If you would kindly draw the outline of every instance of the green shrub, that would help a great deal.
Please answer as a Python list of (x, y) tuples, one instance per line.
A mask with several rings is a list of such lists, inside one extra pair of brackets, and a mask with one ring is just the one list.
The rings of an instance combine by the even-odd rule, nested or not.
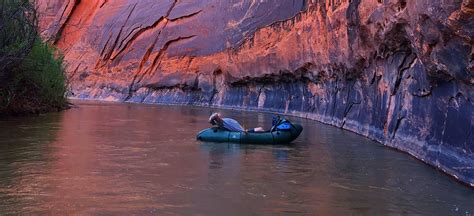
[(37, 26), (36, 11), (34, 5), (34, 1), (28, 0), (0, 0), (0, 115), (11, 113), (27, 113), (31, 112), (35, 113), (53, 110), (58, 110), (66, 107), (67, 103), (65, 95), (67, 90), (62, 58), (55, 49), (41, 40), (37, 32)]
[(33, 0), (0, 0), (0, 78), (7, 75), (11, 70), (19, 65), (19, 64), (30, 51), (37, 37), (37, 15)]
[(63, 59), (60, 55), (57, 59), (54, 55), (57, 51), (45, 43), (44, 44), (39, 38), (35, 43), (31, 51), (22, 62), (19, 68), (21, 74), (23, 74), (20, 81), (25, 83), (31, 88), (37, 90), (42, 103), (47, 104), (61, 104), (66, 102), (65, 96), (67, 89), (65, 83), (65, 78), (63, 64)]
[(0, 98), (4, 98), (0, 102), (0, 108), (12, 112), (34, 112), (52, 109), (53, 108), (57, 109), (64, 108), (67, 103), (66, 94), (67, 88), (63, 65), (63, 57), (55, 57), (56, 50), (47, 44), (41, 41), (41, 39), (37, 39), (32, 49), (18, 67), (13, 69), (11, 75), (7, 78), (8, 82), (0, 91)]

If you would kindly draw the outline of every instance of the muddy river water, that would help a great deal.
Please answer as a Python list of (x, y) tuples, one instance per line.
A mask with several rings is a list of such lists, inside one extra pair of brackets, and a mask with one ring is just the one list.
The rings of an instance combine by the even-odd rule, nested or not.
[[(304, 128), (302, 135), (291, 145), (267, 146), (203, 143), (196, 141), (195, 136), (198, 131), (208, 127), (207, 118), (216, 109), (189, 107), (142, 105), (84, 102), (77, 102), (77, 107), (61, 113), (48, 114), (37, 117), (26, 117), (0, 120), (0, 214), (107, 215), (111, 214), (164, 215), (382, 215), (474, 215), (474, 191), (440, 172), (407, 155), (385, 147), (361, 136), (313, 121), (289, 117), (293, 121), (302, 124)], [(270, 126), (273, 115), (264, 113), (219, 110), (226, 116), (236, 118), (245, 126)]]

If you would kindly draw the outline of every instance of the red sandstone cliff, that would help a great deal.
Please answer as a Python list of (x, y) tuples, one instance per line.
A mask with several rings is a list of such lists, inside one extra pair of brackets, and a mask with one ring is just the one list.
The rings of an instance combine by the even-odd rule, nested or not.
[(192, 1), (180, 0), (161, 1), (143, 0), (76, 0), (60, 1), (40, 0), (42, 35), (59, 46), (64, 52), (70, 78), (73, 97), (153, 103), (166, 103), (212, 105), (271, 110), (304, 116), (360, 133), (387, 145), (403, 150), (467, 183), (474, 185), (473, 86), (474, 0), (443, 1), (439, 0), (285, 0), (281, 1), (229, 0)]

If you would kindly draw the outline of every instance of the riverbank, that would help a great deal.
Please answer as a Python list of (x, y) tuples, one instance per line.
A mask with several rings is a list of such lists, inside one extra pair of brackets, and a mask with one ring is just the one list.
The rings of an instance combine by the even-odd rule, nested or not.
[(48, 112), (57, 112), (68, 108), (69, 104), (65, 96), (67, 88), (63, 65), (62, 58), (58, 57), (54, 48), (37, 38), (31, 50), (17, 66), (10, 68), (0, 81), (3, 84), (0, 87), (0, 117), (11, 116), (35, 115)]
[(0, 5), (1, 10), (0, 19), (0, 116), (13, 116), (30, 115), (66, 109), (69, 105), (65, 96), (68, 87), (63, 64), (63, 58), (60, 52), (56, 50), (54, 45), (42, 39), (39, 32), (38, 25), (38, 14), (36, 5), (30, 1), (2, 1)]
[(71, 105), (68, 103), (64, 104), (50, 105), (39, 105), (30, 101), (23, 101), (25, 102), (20, 102), (19, 101), (17, 105), (12, 105), (9, 109), (1, 110), (0, 111), (0, 118), (18, 117), (27, 116), (34, 116), (46, 113), (56, 112), (60, 112), (71, 108)]

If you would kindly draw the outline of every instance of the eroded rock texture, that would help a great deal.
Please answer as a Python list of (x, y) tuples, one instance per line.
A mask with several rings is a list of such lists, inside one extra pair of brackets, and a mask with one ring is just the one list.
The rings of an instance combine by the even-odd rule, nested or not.
[(40, 0), (42, 35), (59, 46), (64, 52), (70, 78), (73, 97), (151, 103), (191, 104), (269, 110), (311, 118), (362, 134), (384, 144), (404, 151), (474, 186), (473, 84), (474, 0), (284, 0), (212, 0), (202, 1), (180, 0), (73, 0), (63, 1)]

